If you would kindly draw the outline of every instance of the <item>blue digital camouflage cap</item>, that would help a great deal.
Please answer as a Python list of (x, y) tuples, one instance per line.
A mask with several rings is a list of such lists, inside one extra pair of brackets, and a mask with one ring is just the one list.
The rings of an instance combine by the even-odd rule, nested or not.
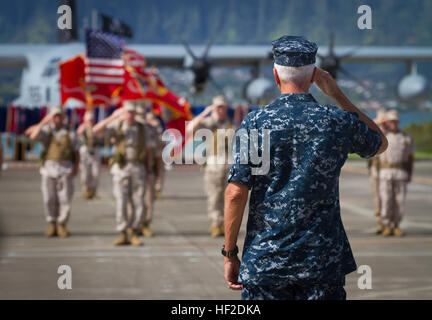
[(284, 66), (297, 67), (314, 64), (316, 60), (315, 56), (318, 48), (316, 44), (307, 40), (303, 37), (299, 36), (283, 36), (276, 40), (272, 41), (273, 51), (274, 63)]

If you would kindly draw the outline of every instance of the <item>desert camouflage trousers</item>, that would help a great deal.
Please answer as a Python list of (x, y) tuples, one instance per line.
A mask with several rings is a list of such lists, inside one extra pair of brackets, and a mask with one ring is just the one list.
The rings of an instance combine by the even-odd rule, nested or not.
[(207, 197), (207, 212), (212, 226), (217, 226), (223, 224), (224, 218), (224, 195), (225, 189), (227, 185), (227, 179), (229, 171), (229, 166), (227, 165), (222, 167), (216, 170), (211, 168), (210, 169), (206, 168), (205, 170), (204, 177), (205, 189)]
[(154, 174), (150, 174), (148, 178), (148, 184), (146, 187), (144, 198), (144, 203), (145, 211), (143, 219), (143, 221), (146, 225), (150, 224), (153, 218), (153, 211), (155, 199), (155, 182), (156, 178)]
[(46, 175), (41, 175), (42, 179), (41, 188), (43, 197), (44, 209), (47, 222), (57, 222), (61, 224), (66, 224), (69, 218), (71, 209), (71, 202), (74, 190), (73, 177), (65, 174), (57, 177), (53, 177)]
[(371, 185), (373, 197), (374, 211), (374, 216), (378, 224), (379, 223), (381, 222), (381, 199), (379, 187), (379, 179), (380, 178), (371, 176), (370, 181), (371, 181)]
[(383, 224), (386, 225), (392, 224), (397, 225), (400, 223), (404, 216), (405, 206), (405, 202), (407, 186), (407, 182), (403, 180), (398, 180), (380, 179), (379, 187), (381, 199), (381, 219)]
[[(113, 174), (113, 193), (116, 200), (116, 218), (117, 226), (116, 228), (118, 232), (124, 231), (129, 228), (135, 229), (139, 229), (144, 219), (144, 197), (146, 188), (145, 179), (145, 170), (143, 166), (140, 168), (134, 168), (134, 174), (127, 175), (123, 174), (120, 169), (118, 173)], [(128, 206), (131, 210), (128, 214)]]
[(92, 190), (96, 191), (99, 181), (101, 163), (100, 162), (101, 160), (99, 155), (84, 154), (86, 155), (81, 155), (80, 161), (81, 177), (81, 183), (86, 190)]

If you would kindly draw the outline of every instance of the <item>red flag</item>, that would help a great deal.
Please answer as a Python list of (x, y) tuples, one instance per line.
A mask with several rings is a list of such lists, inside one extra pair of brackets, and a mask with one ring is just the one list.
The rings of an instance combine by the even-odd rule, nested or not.
[(191, 119), (190, 107), (188, 102), (184, 97), (179, 97), (169, 90), (165, 85), (157, 73), (153, 70), (152, 72), (146, 74), (145, 82), (149, 89), (146, 93), (147, 97), (160, 104), (167, 107), (173, 112), (174, 112), (175, 118), (179, 117), (183, 117), (189, 120)]
[(124, 49), (124, 53), (123, 57), (125, 66), (125, 82), (122, 93), (122, 100), (149, 100), (153, 102), (153, 112), (162, 116), (168, 129), (177, 129), (180, 135), (171, 135), (175, 146), (173, 152), (175, 154), (182, 150), (185, 143), (185, 122), (191, 119), (190, 106), (185, 98), (179, 97), (170, 91), (165, 85), (155, 70), (146, 71), (146, 61), (144, 57), (135, 51), (130, 49)]
[(135, 72), (139, 73), (142, 71), (146, 72), (145, 71), (146, 65), (146, 58), (135, 51), (131, 49), (126, 48), (125, 50), (124, 48), (124, 53), (123, 57), (125, 61), (125, 65), (126, 65), (134, 69)]
[(123, 101), (126, 100), (144, 100), (145, 98), (145, 93), (139, 81), (136, 77), (136, 75), (133, 70), (129, 67), (127, 66), (125, 67), (124, 78), (124, 82), (121, 97)]
[(86, 97), (84, 79), (84, 67), (85, 65), (84, 58), (80, 55), (61, 63), (60, 64), (60, 81), (61, 103), (63, 106), (69, 98), (74, 98), (86, 104)]

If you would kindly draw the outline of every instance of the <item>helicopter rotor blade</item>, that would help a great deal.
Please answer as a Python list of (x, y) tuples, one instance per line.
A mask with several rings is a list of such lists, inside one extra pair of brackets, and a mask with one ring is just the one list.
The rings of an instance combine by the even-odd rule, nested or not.
[(187, 42), (183, 40), (181, 40), (181, 42), (185, 48), (187, 52), (193, 59), (193, 60), (197, 60), (197, 57), (196, 56)]
[(204, 52), (202, 56), (205, 60), (206, 59), (210, 50), (210, 49), (213, 44), (222, 23), (222, 18), (220, 18), (217, 23), (215, 28), (206, 45)]

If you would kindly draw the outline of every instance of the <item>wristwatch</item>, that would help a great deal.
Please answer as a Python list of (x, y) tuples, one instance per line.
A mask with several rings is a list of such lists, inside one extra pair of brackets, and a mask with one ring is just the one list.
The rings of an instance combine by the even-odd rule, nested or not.
[(233, 257), (237, 255), (239, 251), (237, 245), (236, 246), (234, 250), (228, 251), (225, 250), (225, 245), (223, 245), (221, 251), (222, 255), (228, 258)]

